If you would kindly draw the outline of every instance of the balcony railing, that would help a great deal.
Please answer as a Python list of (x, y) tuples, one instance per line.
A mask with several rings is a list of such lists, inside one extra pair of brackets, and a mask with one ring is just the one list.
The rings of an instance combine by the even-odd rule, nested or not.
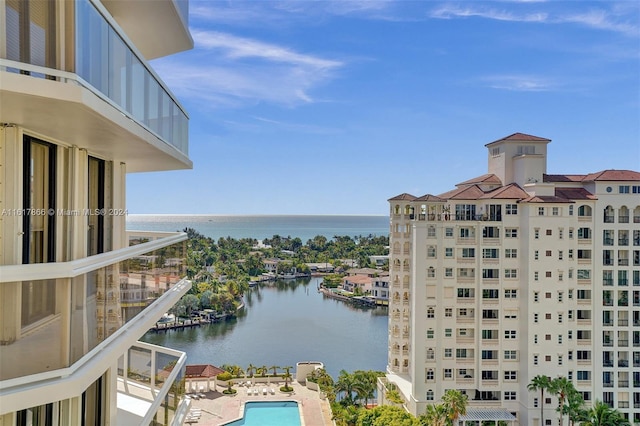
[(37, 78), (43, 78), (69, 84), (77, 84), (89, 90), (116, 108), (122, 113), (175, 148), (184, 155), (188, 155), (188, 118), (183, 108), (142, 56), (129, 42), (127, 38), (106, 11), (89, 0), (80, 0), (75, 2), (75, 49), (76, 55), (74, 67), (70, 72), (19, 62), (0, 59), (0, 70), (28, 75)]
[[(174, 424), (175, 417), (180, 415), (180, 407), (186, 390), (185, 381), (186, 354), (170, 349), (141, 342), (136, 342), (118, 361), (118, 372), (117, 389), (119, 394), (126, 395), (147, 402), (149, 406), (144, 417), (137, 413), (128, 412), (127, 407), (119, 407), (119, 413), (127, 412), (127, 417), (118, 418), (118, 423), (122, 424), (131, 420), (131, 416), (136, 416), (139, 424), (156, 424), (167, 425)], [(155, 417), (156, 422), (152, 422)]]
[[(186, 274), (186, 234), (178, 234), (162, 239), (69, 262), (26, 265), (9, 265), (0, 267), (0, 285), (3, 291), (5, 307), (11, 307), (13, 323), (7, 325), (1, 332), (0, 357), (0, 381), (69, 367), (118, 331), (158, 299), (178, 285)], [(48, 355), (45, 360), (40, 355), (45, 347)], [(7, 298), (14, 298), (15, 303), (11, 303)]]

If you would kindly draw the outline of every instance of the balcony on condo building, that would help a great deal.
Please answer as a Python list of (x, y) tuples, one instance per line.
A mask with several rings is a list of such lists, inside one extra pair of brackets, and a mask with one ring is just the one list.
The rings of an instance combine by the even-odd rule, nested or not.
[[(179, 299), (191, 287), (186, 279), (186, 234), (176, 233), (128, 247), (67, 262), (63, 262), (0, 266), (0, 284), (6, 308), (11, 307), (12, 312), (4, 318), (14, 318), (4, 323), (0, 348), (0, 380), (6, 386), (14, 379), (21, 383), (32, 380), (42, 380), (67, 375), (68, 370), (111, 343), (133, 323), (140, 324), (154, 316), (149, 327)], [(42, 347), (47, 347), (47, 358), (40, 357)], [(6, 304), (9, 298), (15, 298), (16, 304)], [(143, 326), (141, 334), (146, 331)]]
[[(183, 107), (146, 61), (154, 47), (162, 45), (148, 33), (137, 36), (135, 45), (104, 5), (116, 10), (124, 8), (125, 2), (80, 0), (73, 2), (44, 2), (40, 14), (30, 11), (29, 2), (17, 2), (7, 6), (8, 37), (20, 41), (8, 45), (0, 61), (0, 97), (4, 123), (14, 123), (50, 138), (88, 149), (94, 154), (126, 161), (128, 171), (170, 170), (191, 168), (192, 164), (188, 157), (188, 118)], [(155, 28), (153, 34), (164, 33), (180, 39), (170, 50), (184, 50), (193, 46), (185, 20), (178, 17), (184, 12), (186, 1), (162, 0), (153, 2), (135, 2), (137, 8), (147, 8), (147, 16), (136, 16), (129, 12), (117, 15), (131, 28)], [(175, 9), (172, 19), (169, 14), (164, 28), (157, 28), (159, 21), (155, 22), (149, 17), (159, 15), (158, 10)], [(21, 29), (21, 25), (31, 25), (31, 38)], [(147, 52), (146, 58), (140, 50)]]

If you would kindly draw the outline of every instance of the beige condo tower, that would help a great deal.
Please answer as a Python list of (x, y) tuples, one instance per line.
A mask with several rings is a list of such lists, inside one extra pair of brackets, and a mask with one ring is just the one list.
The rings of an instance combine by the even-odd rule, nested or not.
[[(582, 394), (588, 406), (598, 399), (621, 411), (633, 423), (640, 424), (640, 171), (608, 170), (587, 174), (547, 174), (547, 149), (550, 139), (517, 133), (487, 144), (488, 173), (455, 185), (455, 189), (440, 195), (413, 196), (405, 193), (390, 199), (390, 281), (388, 373), (379, 386), (393, 382), (401, 393), (407, 409), (414, 414), (424, 413), (428, 404), (438, 402), (447, 389), (459, 389), (470, 398), (466, 421), (501, 420), (514, 425), (541, 426), (539, 394), (526, 390), (535, 375), (566, 376)], [(545, 425), (557, 424), (557, 400), (545, 394)]]

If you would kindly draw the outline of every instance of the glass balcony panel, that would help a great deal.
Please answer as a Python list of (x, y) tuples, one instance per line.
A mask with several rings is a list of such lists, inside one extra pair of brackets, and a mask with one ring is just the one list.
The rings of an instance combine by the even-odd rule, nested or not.
[(184, 154), (188, 154), (187, 149), (188, 119), (171, 95), (148, 67), (121, 38), (117, 31), (100, 13), (89, 0), (77, 0), (76, 5), (76, 57), (75, 72), (98, 91), (107, 97), (143, 125)]
[[(64, 278), (0, 283), (0, 296), (5, 300), (16, 300), (16, 307), (13, 317), (21, 319), (12, 325), (5, 322), (0, 333), (0, 380), (4, 380), (69, 367), (131, 320), (181, 280), (186, 274), (186, 240), (71, 278)], [(49, 356), (45, 358), (40, 356), (45, 347)], [(97, 264), (104, 254), (95, 256)]]

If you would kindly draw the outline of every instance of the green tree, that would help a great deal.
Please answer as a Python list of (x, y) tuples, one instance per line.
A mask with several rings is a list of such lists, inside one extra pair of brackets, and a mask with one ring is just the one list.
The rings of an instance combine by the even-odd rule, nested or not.
[(551, 380), (548, 376), (544, 375), (537, 375), (532, 379), (527, 388), (531, 392), (540, 391), (541, 423), (539, 424), (544, 425), (544, 394), (545, 390), (549, 390), (551, 386)]
[(274, 377), (277, 376), (277, 370), (281, 367), (273, 365), (275, 366), (272, 366), (268, 368), (272, 370), (273, 370), (273, 375)]
[(341, 370), (339, 374), (338, 379), (335, 385), (335, 391), (342, 394), (341, 405), (354, 405), (355, 403), (354, 394), (361, 393), (361, 385), (358, 381), (354, 375), (350, 374), (345, 370)]
[(426, 407), (426, 412), (419, 417), (420, 423), (425, 426), (448, 426), (448, 412), (446, 408), (443, 404), (431, 404)]
[(421, 425), (417, 418), (409, 413), (402, 407), (384, 405), (368, 410), (364, 409), (360, 410), (356, 423), (356, 426), (418, 426)]
[(248, 377), (253, 377), (253, 373), (256, 369), (256, 366), (255, 366), (251, 363), (247, 366), (246, 373)]
[(586, 413), (586, 420), (581, 424), (584, 426), (629, 426), (630, 424), (618, 410), (612, 408), (607, 404), (601, 401), (596, 401), (592, 408)]
[(568, 396), (572, 391), (575, 392), (575, 389), (572, 382), (565, 377), (558, 377), (553, 379), (552, 379), (550, 384), (549, 389), (552, 392), (557, 396), (558, 400), (559, 424), (561, 426), (563, 425), (563, 415), (565, 411), (565, 402)]
[(451, 424), (455, 424), (459, 416), (466, 414), (466, 409), (468, 402), (468, 398), (466, 394), (464, 394), (457, 390), (450, 389), (446, 391), (442, 398), (442, 404), (445, 408), (447, 412), (447, 416)]
[(379, 374), (374, 371), (368, 370), (355, 370), (353, 375), (357, 383), (357, 388), (356, 390), (358, 399), (363, 400), (366, 407), (369, 400), (374, 398), (377, 386), (377, 382)]

